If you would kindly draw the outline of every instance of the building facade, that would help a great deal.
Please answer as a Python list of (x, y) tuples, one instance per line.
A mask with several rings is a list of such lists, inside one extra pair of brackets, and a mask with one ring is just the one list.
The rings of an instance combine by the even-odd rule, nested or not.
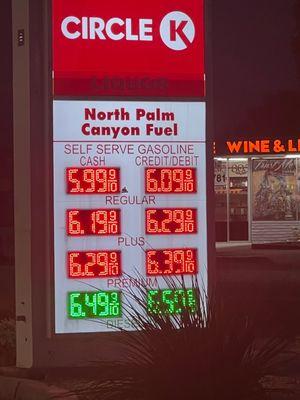
[(216, 242), (248, 242), (254, 244), (293, 242), (300, 241), (300, 154), (290, 154), (283, 152), (279, 154), (244, 154), (234, 155), (229, 153), (215, 158), (215, 182), (216, 208)]

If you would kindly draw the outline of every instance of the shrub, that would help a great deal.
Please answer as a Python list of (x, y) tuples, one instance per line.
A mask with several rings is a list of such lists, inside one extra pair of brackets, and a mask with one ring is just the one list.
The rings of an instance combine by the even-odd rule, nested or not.
[[(112, 399), (133, 400), (201, 400), (260, 400), (266, 398), (267, 393), (261, 382), (278, 361), (278, 356), (289, 343), (289, 338), (281, 332), (267, 338), (258, 337), (254, 322), (240, 310), (226, 310), (220, 301), (214, 296), (209, 297), (199, 288), (198, 283), (194, 281), (193, 288), (196, 294), (196, 309), (192, 314), (187, 307), (183, 307), (181, 314), (174, 315), (164, 312), (152, 314), (147, 312), (147, 287), (141, 287), (136, 291), (128, 289), (125, 309), (126, 317), (130, 319), (137, 333), (123, 331), (120, 339), (126, 350), (126, 361), (117, 363), (111, 366), (116, 373), (105, 381), (91, 382), (79, 392), (89, 398), (100, 398), (104, 400)], [(185, 288), (184, 279), (166, 279), (167, 286), (172, 289), (180, 286)]]
[(2, 366), (15, 365), (16, 340), (16, 333), (15, 320), (8, 318), (10, 319), (4, 319), (0, 321), (0, 365)]

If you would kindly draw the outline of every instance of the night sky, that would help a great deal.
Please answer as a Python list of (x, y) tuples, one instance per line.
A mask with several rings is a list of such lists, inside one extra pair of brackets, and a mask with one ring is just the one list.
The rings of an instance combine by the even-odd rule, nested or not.
[(216, 1), (214, 7), (214, 52), (214, 99), (215, 133), (217, 142), (223, 142), (225, 138), (232, 139), (239, 138), (250, 139), (278, 136), (299, 136), (300, 123), (299, 116), (300, 71), (295, 50), (294, 42), (300, 27), (300, 14), (297, 10), (298, 0), (239, 0)]

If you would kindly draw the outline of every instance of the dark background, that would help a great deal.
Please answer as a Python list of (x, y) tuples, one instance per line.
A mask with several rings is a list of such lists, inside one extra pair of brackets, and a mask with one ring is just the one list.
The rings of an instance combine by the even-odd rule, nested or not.
[(215, 135), (218, 154), (224, 153), (224, 142), (228, 140), (245, 139), (251, 140), (276, 137), (283, 138), (299, 137), (300, 125), (299, 117), (300, 103), (300, 46), (299, 42), (300, 28), (300, 0), (230, 0), (226, 1), (214, 0), (213, 34), (214, 91)]
[(12, 244), (13, 236), (12, 232), (13, 224), (13, 154), (12, 99), (12, 72), (11, 29), (11, 10), (10, 1), (5, 0), (1, 0), (0, 5), (0, 17), (1, 21), (0, 26), (0, 204), (1, 208), (0, 219), (0, 265), (7, 264), (11, 264), (13, 260), (13, 248)]

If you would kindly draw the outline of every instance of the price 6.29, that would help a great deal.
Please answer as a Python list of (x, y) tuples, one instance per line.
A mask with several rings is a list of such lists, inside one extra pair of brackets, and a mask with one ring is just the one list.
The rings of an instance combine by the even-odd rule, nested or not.
[(169, 209), (146, 209), (145, 213), (146, 217), (146, 233), (155, 235), (158, 234), (192, 234), (197, 233), (197, 209), (191, 208), (171, 208)]

